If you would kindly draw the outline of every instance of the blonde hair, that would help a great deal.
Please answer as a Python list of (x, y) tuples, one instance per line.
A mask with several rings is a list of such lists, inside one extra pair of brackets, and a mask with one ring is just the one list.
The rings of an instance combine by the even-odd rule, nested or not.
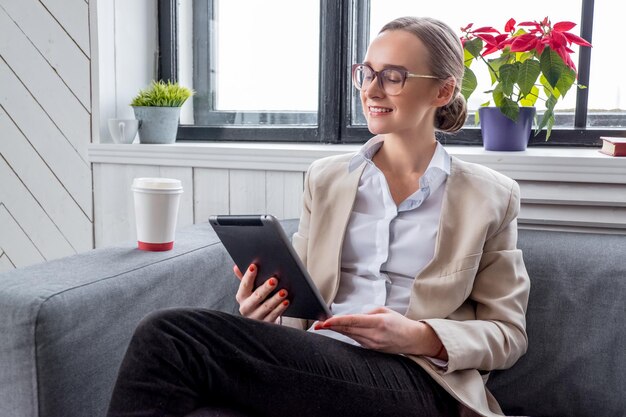
[(425, 17), (402, 17), (389, 22), (380, 30), (379, 34), (386, 31), (397, 30), (403, 30), (413, 34), (422, 41), (429, 53), (429, 67), (432, 74), (443, 80), (448, 80), (451, 76), (455, 81), (455, 88), (451, 99), (449, 103), (437, 109), (434, 122), (435, 128), (440, 131), (453, 133), (461, 129), (467, 118), (467, 105), (464, 97), (460, 94), (464, 70), (464, 61), (463, 48), (459, 38), (448, 25), (436, 19)]

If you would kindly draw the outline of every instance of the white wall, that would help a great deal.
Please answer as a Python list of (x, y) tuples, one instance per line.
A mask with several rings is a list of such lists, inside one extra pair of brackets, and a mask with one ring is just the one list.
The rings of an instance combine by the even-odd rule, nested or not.
[(113, 142), (106, 126), (109, 118), (124, 118), (135, 119), (130, 103), (138, 91), (148, 86), (151, 80), (157, 78), (157, 50), (158, 46), (157, 23), (157, 2), (153, 0), (98, 0), (94, 19), (97, 19), (97, 40), (98, 62), (93, 69), (94, 73), (95, 98), (99, 107), (99, 114), (95, 120), (97, 128), (94, 134), (94, 142), (105, 143)]
[(20, 0), (0, 0), (0, 272), (88, 250), (94, 247), (92, 168), (87, 155), (87, 146), (92, 142), (110, 142), (110, 134), (105, 130), (107, 118), (115, 117), (134, 118), (128, 102), (139, 89), (145, 87), (156, 75), (157, 21), (156, 1), (150, 0)]
[(90, 38), (89, 4), (83, 0), (22, 0), (0, 0), (0, 271), (52, 259), (93, 248), (93, 207), (91, 165), (87, 158), (87, 146), (91, 140), (92, 106), (91, 64), (93, 53)]

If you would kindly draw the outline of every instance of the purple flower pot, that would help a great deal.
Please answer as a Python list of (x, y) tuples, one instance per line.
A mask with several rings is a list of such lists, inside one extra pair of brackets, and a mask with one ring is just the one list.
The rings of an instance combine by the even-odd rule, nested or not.
[(517, 123), (513, 121), (501, 113), (500, 109), (496, 107), (479, 107), (479, 114), (481, 130), (484, 148), (491, 151), (522, 151), (526, 149), (529, 141), (533, 120), (535, 113), (535, 107), (520, 107)]

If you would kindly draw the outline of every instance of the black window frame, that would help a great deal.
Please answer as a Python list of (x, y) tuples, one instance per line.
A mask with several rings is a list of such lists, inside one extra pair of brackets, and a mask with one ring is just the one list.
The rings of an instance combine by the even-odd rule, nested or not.
[[(179, 125), (177, 141), (215, 140), (224, 141), (254, 141), (324, 143), (363, 143), (372, 136), (365, 126), (351, 126), (350, 113), (351, 97), (357, 97), (349, 81), (352, 56), (363, 56), (369, 42), (369, 27), (362, 23), (369, 21), (369, 0), (320, 0), (320, 48), (319, 93), (317, 125), (298, 126), (294, 125), (227, 125), (213, 126)], [(598, 147), (601, 143), (600, 136), (621, 136), (626, 132), (625, 128), (595, 128), (586, 126), (588, 117), (587, 110), (589, 86), (591, 48), (580, 48), (578, 67), (579, 83), (588, 87), (577, 91), (575, 114), (568, 116), (574, 120), (574, 128), (554, 128), (549, 141), (545, 140), (545, 130), (530, 138), (529, 147), (554, 146), (583, 147)], [(158, 68), (159, 79), (177, 81), (177, 0), (158, 0), (159, 49)], [(479, 127), (465, 127), (455, 134), (438, 133), (438, 138), (442, 144), (483, 146)], [(580, 36), (592, 42), (594, 0), (582, 0)], [(201, 41), (207, 43), (207, 48), (195, 53), (194, 60), (208, 63), (213, 58), (208, 39), (213, 29), (209, 23)], [(206, 10), (201, 11), (211, 16), (213, 0), (206, 0)], [(213, 78), (211, 74), (205, 81), (210, 84)], [(229, 117), (223, 113), (221, 117)], [(198, 65), (194, 65), (195, 72)]]

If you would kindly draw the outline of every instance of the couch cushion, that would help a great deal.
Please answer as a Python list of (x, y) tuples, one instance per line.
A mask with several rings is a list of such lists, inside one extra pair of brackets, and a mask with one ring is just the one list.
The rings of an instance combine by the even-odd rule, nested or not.
[(493, 373), (488, 385), (507, 413), (512, 414), (551, 416), (622, 416), (626, 407), (626, 292), (626, 236), (521, 230), (519, 236), (519, 246), (523, 251), (527, 269), (531, 280), (531, 289), (527, 317), (529, 351), (509, 371)]

